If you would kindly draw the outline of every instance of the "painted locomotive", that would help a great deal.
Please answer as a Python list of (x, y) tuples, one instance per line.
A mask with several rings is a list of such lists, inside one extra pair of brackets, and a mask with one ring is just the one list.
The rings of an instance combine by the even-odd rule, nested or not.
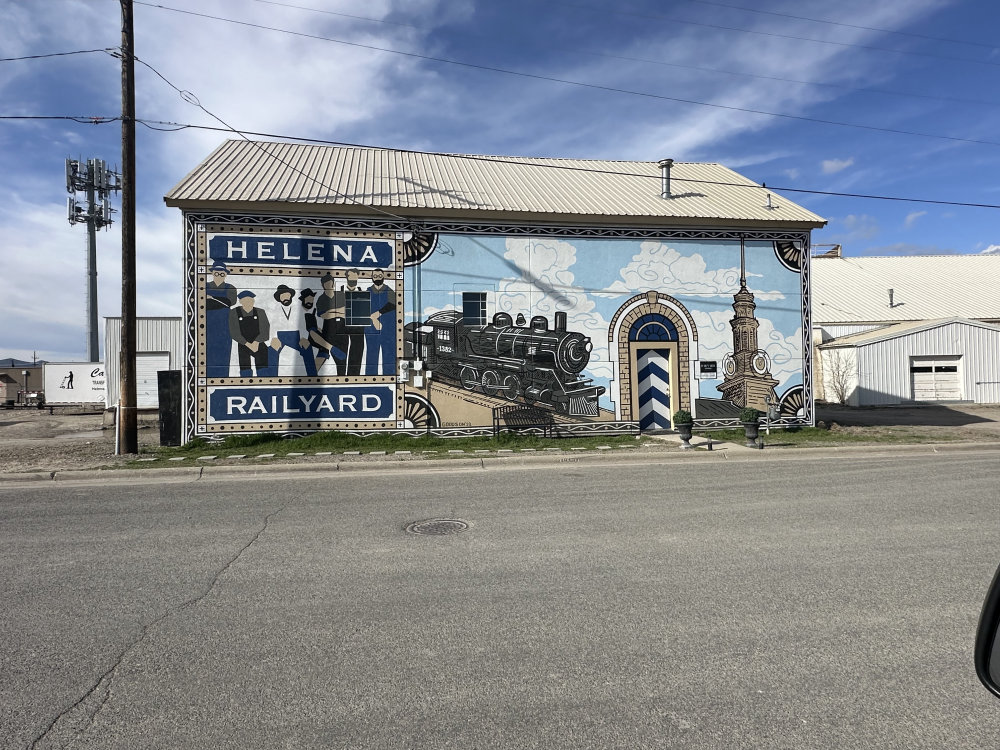
[(551, 331), (546, 316), (533, 316), (527, 326), (516, 325), (509, 314), (501, 312), (494, 315), (491, 323), (484, 325), (466, 325), (459, 311), (449, 310), (432, 315), (425, 322), (407, 324), (405, 331), (405, 357), (423, 360), (436, 379), (459, 384), (468, 390), (549, 408), (570, 416), (595, 416), (599, 415), (598, 398), (606, 389), (602, 386), (594, 386), (591, 379), (579, 377), (590, 360), (592, 341), (583, 334), (566, 330), (567, 317), (565, 312), (556, 312)]

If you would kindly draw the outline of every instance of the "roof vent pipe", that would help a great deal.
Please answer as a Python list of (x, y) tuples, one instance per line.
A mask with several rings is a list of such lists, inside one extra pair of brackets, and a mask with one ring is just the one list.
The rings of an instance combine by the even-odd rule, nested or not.
[(889, 306), (890, 308), (894, 307), (894, 289), (890, 288), (888, 290), (889, 302)]
[(667, 199), (672, 197), (670, 184), (671, 168), (673, 164), (673, 159), (664, 159), (658, 162), (658, 165), (661, 169), (661, 198)]

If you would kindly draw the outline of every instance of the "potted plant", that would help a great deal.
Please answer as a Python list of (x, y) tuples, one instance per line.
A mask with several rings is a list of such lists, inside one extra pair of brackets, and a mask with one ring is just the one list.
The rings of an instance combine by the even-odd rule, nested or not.
[(674, 428), (678, 433), (681, 439), (681, 449), (691, 449), (690, 440), (692, 436), (693, 422), (693, 417), (689, 411), (681, 409), (675, 412), (673, 416), (673, 424)]
[(740, 410), (739, 418), (744, 428), (746, 440), (746, 447), (755, 448), (759, 433), (759, 421), (761, 414), (759, 410), (749, 407), (745, 407)]

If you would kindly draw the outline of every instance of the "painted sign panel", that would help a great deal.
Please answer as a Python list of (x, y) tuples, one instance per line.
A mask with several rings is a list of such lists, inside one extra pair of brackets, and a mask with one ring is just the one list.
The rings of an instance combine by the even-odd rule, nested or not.
[(103, 363), (86, 362), (84, 363), (47, 363), (43, 365), (43, 388), (47, 404), (55, 404), (106, 403), (106, 381)]
[(403, 399), (396, 377), (402, 346), (403, 287), (400, 234), (393, 232), (333, 232), (300, 227), (265, 232), (254, 226), (200, 225), (195, 240), (196, 261), (192, 292), (197, 302), (196, 325), (197, 419), (196, 434), (239, 430), (328, 429), (335, 427), (396, 428)]
[(209, 422), (237, 422), (247, 420), (291, 422), (300, 421), (327, 421), (370, 419), (395, 419), (395, 396), (393, 387), (372, 385), (352, 386), (327, 385), (308, 387), (289, 386), (279, 387), (216, 387), (208, 389)]

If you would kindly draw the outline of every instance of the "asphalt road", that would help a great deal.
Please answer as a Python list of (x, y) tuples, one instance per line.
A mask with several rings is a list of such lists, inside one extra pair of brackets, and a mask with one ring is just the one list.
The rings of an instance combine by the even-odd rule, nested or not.
[[(1000, 462), (996, 451), (934, 454), (917, 450), (893, 455), (785, 457), (710, 462), (680, 458), (647, 465), (571, 462), (519, 469), (321, 474), (199, 481), (0, 485), (0, 746), (7, 748), (797, 748), (996, 748), (1000, 742), (1000, 703), (979, 686), (972, 665), (972, 643), (982, 598), (1000, 556)], [(472, 527), (463, 533), (439, 537), (406, 533), (407, 524), (429, 518), (463, 519)]]

